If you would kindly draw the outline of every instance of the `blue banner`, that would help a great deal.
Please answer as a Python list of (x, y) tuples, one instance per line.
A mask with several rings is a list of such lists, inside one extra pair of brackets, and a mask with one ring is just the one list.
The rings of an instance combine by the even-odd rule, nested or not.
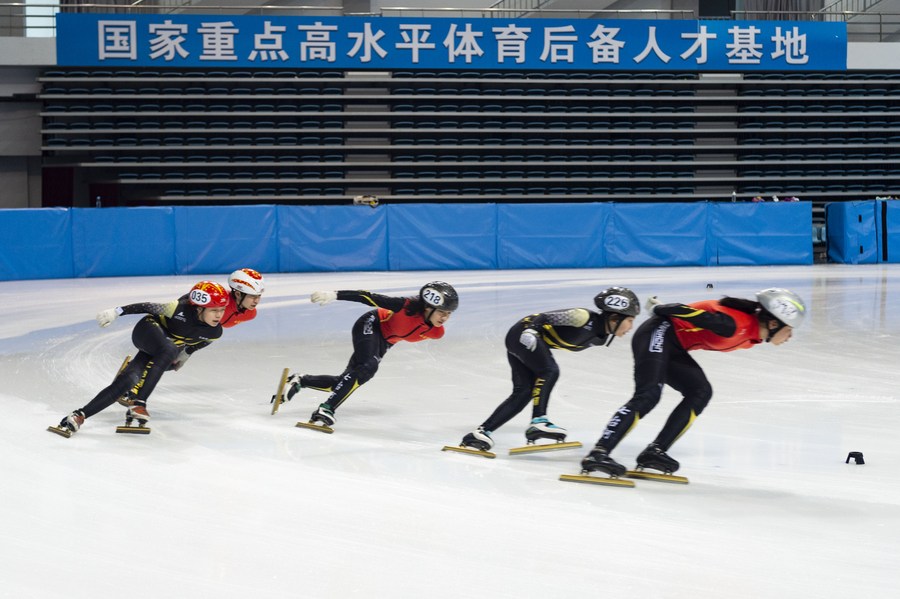
[(644, 70), (735, 71), (846, 70), (847, 24), (814, 22), (575, 19), (542, 19), (359, 17), (293, 17), (229, 15), (137, 15), (61, 13), (57, 15), (57, 59), (60, 66), (209, 68), (414, 69), (450, 70), (459, 69), (522, 70)]

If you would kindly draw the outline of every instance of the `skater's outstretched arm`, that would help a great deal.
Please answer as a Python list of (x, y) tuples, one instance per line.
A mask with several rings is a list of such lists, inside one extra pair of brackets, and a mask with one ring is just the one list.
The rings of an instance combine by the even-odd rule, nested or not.
[(334, 300), (351, 301), (365, 304), (374, 307), (382, 308), (396, 312), (406, 307), (408, 302), (412, 300), (407, 298), (387, 296), (363, 290), (341, 290), (337, 291), (320, 291), (314, 292), (311, 296), (311, 301), (318, 304), (323, 305), (329, 303)]
[(169, 317), (173, 316), (179, 304), (178, 300), (173, 300), (172, 302), (164, 303), (142, 302), (104, 310), (97, 314), (96, 320), (101, 327), (109, 326), (119, 315), (136, 314), (151, 314)]
[(736, 322), (731, 316), (723, 312), (710, 311), (683, 304), (657, 304), (653, 309), (653, 313), (657, 315), (686, 321), (700, 329), (704, 329), (722, 337), (732, 337), (736, 331)]

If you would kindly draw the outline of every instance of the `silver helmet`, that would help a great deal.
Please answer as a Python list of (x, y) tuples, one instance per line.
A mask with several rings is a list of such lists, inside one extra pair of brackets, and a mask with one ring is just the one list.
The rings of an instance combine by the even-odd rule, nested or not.
[(789, 290), (780, 288), (770, 288), (761, 291), (756, 294), (757, 301), (761, 304), (764, 309), (770, 313), (783, 324), (795, 328), (802, 323), (806, 315), (806, 307), (802, 299), (797, 295)]

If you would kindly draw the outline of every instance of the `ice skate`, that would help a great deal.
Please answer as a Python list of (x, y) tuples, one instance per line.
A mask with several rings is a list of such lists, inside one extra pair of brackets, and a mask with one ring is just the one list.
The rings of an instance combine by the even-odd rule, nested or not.
[[(612, 459), (606, 449), (598, 446), (593, 449), (581, 462), (582, 471), (580, 475), (561, 475), (559, 479), (563, 481), (612, 486), (635, 487), (635, 482), (618, 478), (626, 472), (626, 468)], [(609, 476), (591, 476), (592, 472), (602, 472)]]
[(490, 436), (490, 431), (486, 431), (481, 425), (478, 428), (464, 436), (459, 446), (444, 446), (441, 451), (450, 451), (480, 456), (488, 458), (495, 458), (496, 454), (489, 452), (493, 445), (493, 441)]
[(595, 447), (581, 462), (582, 469), (584, 474), (598, 471), (603, 472), (612, 477), (618, 477), (626, 474), (626, 467), (612, 459), (606, 449), (599, 447)]
[(480, 451), (487, 452), (492, 448), (494, 443), (490, 436), (490, 433), (482, 427), (478, 427), (478, 428), (464, 436), (460, 444), (462, 447), (466, 447)]
[(61, 420), (58, 426), (52, 426), (48, 427), (48, 432), (53, 432), (64, 437), (68, 438), (79, 430), (85, 419), (84, 413), (80, 410), (75, 410)]
[(679, 462), (669, 456), (655, 443), (651, 443), (637, 458), (637, 470), (649, 469), (661, 471), (665, 474), (671, 474), (678, 470), (680, 466)]
[(540, 439), (550, 439), (559, 442), (564, 442), (567, 434), (567, 430), (550, 422), (546, 417), (533, 418), (531, 424), (524, 434), (530, 444)]
[[(544, 451), (577, 448), (583, 447), (580, 442), (565, 442), (567, 430), (552, 423), (545, 417), (533, 418), (525, 434), (527, 441), (527, 445), (523, 447), (510, 448), (509, 454), (513, 455), (539, 452)], [(549, 443), (535, 443), (541, 439), (547, 439), (554, 442)]]
[[(150, 415), (145, 406), (132, 403), (126, 412), (125, 425), (116, 428), (116, 433), (139, 434), (149, 434), (151, 429), (146, 426), (150, 418)], [(136, 420), (137, 425), (133, 425)]]
[(332, 433), (334, 432), (332, 427), (336, 421), (332, 408), (323, 402), (312, 414), (308, 423), (300, 422), (296, 423), (295, 427), (307, 428), (320, 431), (321, 432)]

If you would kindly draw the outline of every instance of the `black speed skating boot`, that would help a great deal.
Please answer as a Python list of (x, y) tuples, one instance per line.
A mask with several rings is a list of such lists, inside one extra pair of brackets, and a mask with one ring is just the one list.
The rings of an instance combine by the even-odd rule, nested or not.
[(669, 456), (655, 443), (651, 443), (636, 459), (638, 468), (659, 470), (667, 474), (671, 474), (678, 470), (680, 466), (679, 462)]
[(626, 468), (611, 458), (605, 448), (600, 447), (596, 447), (582, 460), (581, 465), (584, 472), (592, 472), (599, 471), (604, 472), (613, 477), (618, 477), (626, 474)]
[(493, 440), (491, 439), (490, 432), (485, 430), (482, 426), (464, 436), (461, 442), (461, 446), (467, 447), (481, 451), (487, 452), (493, 447)]

